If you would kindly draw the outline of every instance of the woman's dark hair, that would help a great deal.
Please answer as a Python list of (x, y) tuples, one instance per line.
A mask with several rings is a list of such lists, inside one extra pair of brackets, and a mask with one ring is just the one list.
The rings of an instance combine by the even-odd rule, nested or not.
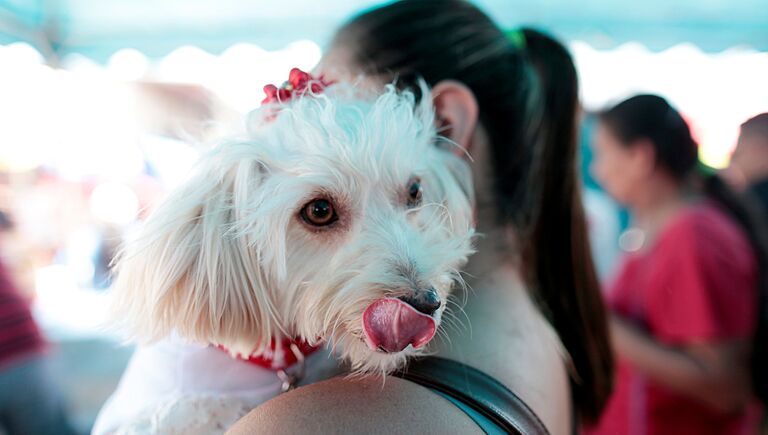
[(652, 144), (656, 157), (656, 165), (680, 182), (691, 184), (694, 188), (698, 185), (703, 194), (713, 200), (739, 224), (749, 239), (756, 256), (758, 269), (758, 324), (753, 343), (751, 360), (754, 392), (764, 401), (768, 402), (768, 301), (768, 245), (764, 228), (759, 223), (757, 211), (747, 199), (738, 196), (715, 174), (699, 170), (698, 147), (685, 120), (665, 99), (655, 95), (636, 95), (599, 114), (600, 121), (624, 146), (632, 146), (637, 140), (646, 139)]
[(397, 80), (398, 86), (416, 89), (420, 77), (432, 86), (445, 79), (456, 79), (470, 88), (478, 102), (480, 121), (489, 134), (492, 176), (496, 207), (502, 224), (513, 224), (521, 237), (525, 276), (542, 311), (554, 326), (571, 358), (574, 371), (571, 386), (574, 405), (582, 418), (588, 421), (597, 419), (611, 391), (613, 367), (602, 300), (590, 253), (585, 219), (580, 197), (576, 158), (577, 79), (572, 60), (562, 45), (541, 33), (527, 30), (508, 37), (482, 12), (468, 2), (457, 0), (409, 0), (394, 3), (368, 11), (354, 18), (338, 31), (333, 44), (351, 52), (352, 62), (366, 74)]

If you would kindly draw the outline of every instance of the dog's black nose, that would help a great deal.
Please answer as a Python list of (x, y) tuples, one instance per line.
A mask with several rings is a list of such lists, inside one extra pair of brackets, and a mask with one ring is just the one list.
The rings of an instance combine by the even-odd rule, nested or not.
[(420, 312), (431, 316), (441, 305), (441, 301), (435, 289), (431, 287), (427, 289), (418, 290), (411, 295), (401, 296), (399, 299), (410, 305)]

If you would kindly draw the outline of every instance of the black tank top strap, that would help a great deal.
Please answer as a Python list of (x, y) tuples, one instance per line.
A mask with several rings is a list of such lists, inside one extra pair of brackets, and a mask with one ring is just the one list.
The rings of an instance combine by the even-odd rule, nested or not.
[[(510, 434), (533, 435), (549, 435), (548, 431), (536, 414), (513, 392), (494, 378), (474, 368), (453, 360), (431, 356), (411, 361), (406, 369), (393, 375), (413, 382), (433, 390), (444, 396), (464, 411), (487, 433), (498, 433), (499, 429)], [(477, 419), (478, 414), (483, 417)]]

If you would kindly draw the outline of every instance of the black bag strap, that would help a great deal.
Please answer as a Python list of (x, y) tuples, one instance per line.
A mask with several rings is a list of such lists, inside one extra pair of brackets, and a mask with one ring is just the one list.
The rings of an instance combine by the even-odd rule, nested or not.
[(474, 368), (452, 360), (431, 356), (412, 361), (406, 369), (393, 375), (440, 392), (461, 402), (483, 415), (508, 433), (524, 435), (549, 435), (548, 431), (536, 414), (514, 393), (494, 378)]

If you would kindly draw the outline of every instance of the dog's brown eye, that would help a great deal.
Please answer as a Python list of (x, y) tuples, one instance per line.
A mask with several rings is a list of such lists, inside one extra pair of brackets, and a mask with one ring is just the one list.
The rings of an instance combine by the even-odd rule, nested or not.
[(315, 226), (327, 226), (339, 219), (332, 204), (328, 199), (315, 199), (305, 205), (301, 212), (301, 217), (309, 224)]
[(421, 184), (419, 179), (414, 179), (409, 183), (408, 190), (408, 206), (416, 206), (420, 204), (422, 197), (422, 193)]

